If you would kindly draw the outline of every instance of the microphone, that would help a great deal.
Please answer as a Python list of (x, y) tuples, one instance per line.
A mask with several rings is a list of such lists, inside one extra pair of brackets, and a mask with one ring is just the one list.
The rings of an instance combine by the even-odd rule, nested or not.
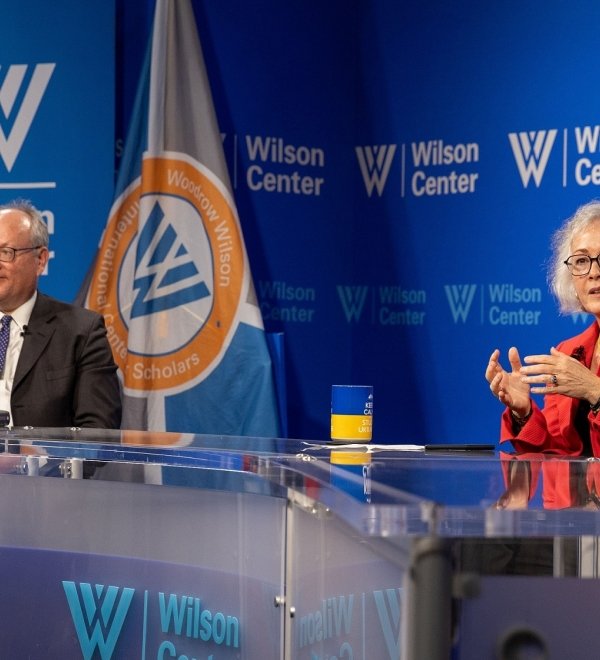
[(28, 325), (24, 325), (23, 328), (23, 329), (20, 334), (21, 337), (24, 337), (29, 334), (28, 327)]

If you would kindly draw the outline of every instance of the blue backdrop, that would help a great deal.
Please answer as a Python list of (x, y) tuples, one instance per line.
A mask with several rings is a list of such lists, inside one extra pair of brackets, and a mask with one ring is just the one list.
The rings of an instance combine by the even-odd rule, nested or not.
[[(516, 345), (524, 352), (545, 352), (561, 339), (579, 332), (592, 318), (559, 316), (545, 280), (551, 232), (580, 204), (598, 195), (600, 171), (600, 71), (598, 67), (600, 6), (592, 0), (581, 0), (575, 8), (557, 0), (514, 3), (428, 0), (357, 2), (194, 0), (194, 8), (255, 283), (267, 331), (285, 332), (290, 436), (328, 438), (330, 388), (333, 383), (373, 384), (375, 393), (374, 440), (381, 442), (488, 442), (497, 438), (500, 409), (489, 393), (482, 374), (491, 350)], [(57, 255), (45, 289), (58, 296), (72, 298), (96, 245), (110, 205), (113, 163), (106, 158), (115, 117), (117, 166), (152, 19), (153, 1), (46, 4), (27, 0), (42, 12), (68, 13), (77, 30), (65, 19), (50, 32), (70, 63), (87, 69), (78, 86), (55, 87), (63, 129), (46, 136), (45, 146), (31, 150), (46, 179), (73, 165), (73, 178), (60, 187), (62, 232), (52, 237)], [(21, 62), (19, 50), (32, 42), (14, 37), (0, 46), (0, 85), (7, 64)], [(33, 29), (29, 20), (4, 22), (8, 35)], [(82, 166), (72, 155), (78, 144), (94, 163)], [(40, 49), (50, 50), (48, 38), (33, 40)], [(74, 138), (67, 151), (64, 135)]]
[(51, 259), (43, 286), (46, 290), (66, 299), (73, 298), (92, 259), (111, 204), (114, 177), (115, 31), (115, 9), (113, 0), (93, 3), (93, 8), (76, 0), (58, 0), (54, 3), (44, 3), (39, 0), (24, 0), (17, 3), (3, 3), (0, 46), (0, 196), (3, 202), (18, 197), (30, 199), (43, 211), (51, 236)]

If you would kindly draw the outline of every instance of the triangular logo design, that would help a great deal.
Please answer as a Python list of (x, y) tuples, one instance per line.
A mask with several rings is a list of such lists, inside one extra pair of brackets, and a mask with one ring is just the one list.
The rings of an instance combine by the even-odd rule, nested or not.
[(131, 310), (131, 319), (157, 312), (169, 310), (206, 297), (210, 295), (207, 285), (202, 279), (187, 249), (178, 237), (171, 223), (164, 222), (165, 216), (158, 201), (154, 206), (141, 232), (137, 246), (134, 287), (137, 293)]
[(373, 593), (378, 615), (390, 660), (400, 657), (400, 652), (399, 645), (401, 609), (400, 594), (400, 589), (387, 589), (384, 591), (374, 591)]
[(477, 284), (468, 284), (464, 285), (444, 285), (446, 295), (452, 314), (455, 324), (460, 319), (464, 323), (466, 320), (471, 308), (475, 293), (477, 288)]
[(97, 650), (102, 660), (110, 660), (113, 653), (134, 595), (135, 590), (131, 588), (125, 588), (121, 589), (115, 586), (93, 585), (86, 583), (77, 583), (70, 581), (63, 581), (63, 586), (76, 630), (84, 660), (91, 660)]
[(359, 320), (362, 314), (368, 291), (368, 286), (346, 286), (338, 285), (337, 288), (338, 295), (343, 308), (348, 323)]
[(396, 149), (396, 144), (390, 145), (367, 146), (363, 147), (357, 146), (355, 149), (363, 180), (369, 197), (371, 197), (374, 189), (376, 190), (378, 195), (382, 195), (387, 180)]
[(540, 186), (557, 133), (557, 129), (512, 133), (508, 135), (513, 153), (522, 181), (523, 187), (526, 189), (532, 176), (536, 187)]
[[(25, 79), (29, 68), (27, 65), (13, 65), (9, 66), (0, 87), (0, 107), (3, 115), (0, 119), (0, 155), (8, 171), (12, 169), (27, 135), (53, 72), (56, 64), (36, 64), (26, 88), (23, 92)], [(6, 131), (2, 127), (12, 124), (12, 128)], [(20, 99), (20, 106), (16, 103)]]

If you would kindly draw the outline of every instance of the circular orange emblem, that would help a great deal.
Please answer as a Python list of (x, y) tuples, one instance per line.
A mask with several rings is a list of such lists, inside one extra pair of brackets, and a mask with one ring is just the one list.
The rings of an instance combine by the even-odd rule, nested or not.
[(141, 177), (130, 185), (114, 204), (98, 253), (93, 280), (88, 295), (88, 306), (104, 315), (115, 360), (122, 372), (126, 392), (131, 395), (152, 391), (170, 393), (184, 390), (203, 380), (219, 363), (237, 327), (240, 304), (246, 297), (249, 284), (249, 273), (245, 251), (235, 207), (226, 188), (210, 171), (192, 159), (182, 154), (168, 154), (163, 157), (145, 158)]

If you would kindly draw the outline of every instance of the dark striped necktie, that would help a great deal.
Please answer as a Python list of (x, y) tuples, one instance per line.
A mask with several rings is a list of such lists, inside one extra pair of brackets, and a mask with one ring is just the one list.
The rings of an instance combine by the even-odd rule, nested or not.
[(2, 326), (0, 329), (0, 374), (4, 374), (5, 363), (10, 336), (10, 325), (13, 317), (5, 314), (2, 318)]

